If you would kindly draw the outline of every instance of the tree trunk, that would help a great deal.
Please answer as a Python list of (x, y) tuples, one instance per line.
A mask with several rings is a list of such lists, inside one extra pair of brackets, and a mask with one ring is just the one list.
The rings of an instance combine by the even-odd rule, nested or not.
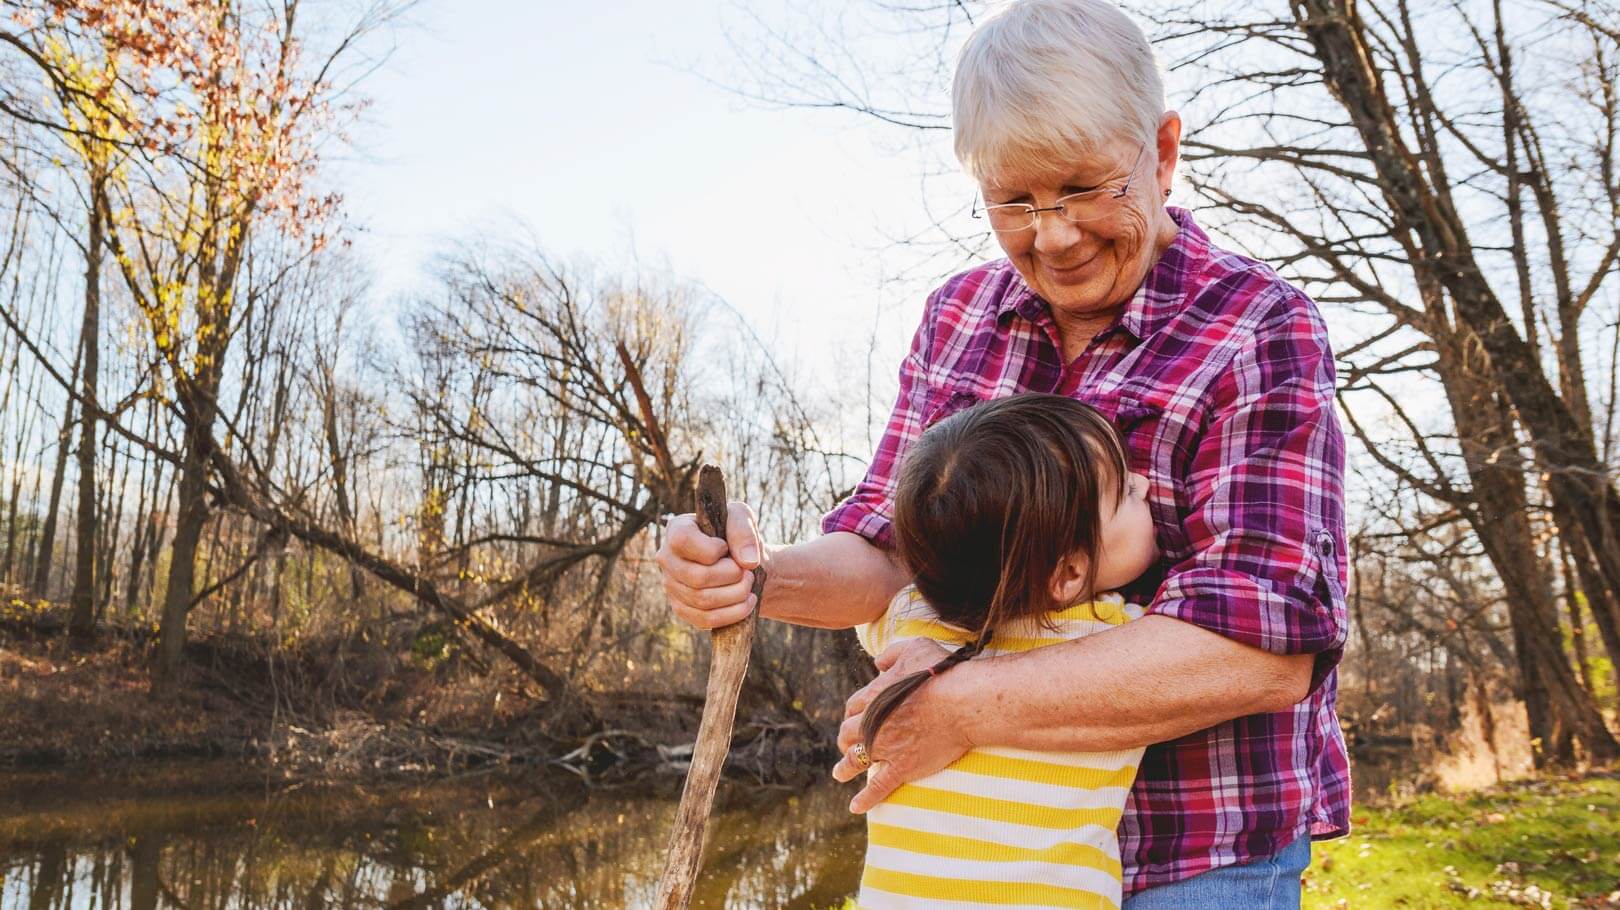
[[(24, 475), (28, 472), (24, 468), (27, 450), (27, 442), (32, 438), (33, 420), (39, 410), (37, 396), (38, 371), (30, 371), (29, 386), (20, 400), (31, 405), (18, 408), (22, 415), (17, 430), (17, 435), (12, 458), (12, 481), (7, 501), (6, 537), (3, 561), (0, 565), (0, 579), (9, 580), (12, 576), (18, 538), (18, 518), (20, 511), (20, 499)], [(13, 358), (13, 372), (18, 369), (20, 358)], [(4, 411), (4, 405), (0, 403), (0, 411)]]
[(97, 549), (96, 476), (96, 434), (98, 402), (100, 278), (103, 238), (102, 205), (99, 201), (105, 179), (98, 176), (93, 179), (92, 198), (88, 213), (89, 231), (86, 247), (84, 307), (81, 335), (83, 351), (81, 430), (78, 452), (78, 491), (74, 577), (70, 600), (70, 632), (75, 639), (85, 640), (93, 637), (95, 624), (95, 574)]
[(1566, 765), (1575, 759), (1570, 737), (1578, 739), (1594, 759), (1606, 760), (1620, 756), (1620, 749), (1590, 694), (1578, 681), (1565, 654), (1551, 580), (1533, 548), (1523, 467), (1517, 457), (1518, 443), (1512, 411), (1491, 383), (1484, 354), (1471, 332), (1461, 329), (1454, 332), (1436, 331), (1433, 336), (1440, 351), (1436, 366), (1451, 405), (1473, 490), (1472, 524), (1503, 582), (1532, 736), (1542, 740), (1535, 761)]
[(1572, 648), (1576, 667), (1584, 688), (1596, 698), (1596, 687), (1592, 674), (1585, 631), (1586, 622), (1581, 602), (1584, 598), (1580, 593), (1573, 577), (1572, 559), (1567, 549), (1560, 540), (1561, 562), (1564, 571), (1565, 603), (1569, 616)]
[[(164, 461), (146, 458), (142, 463), (141, 499), (137, 509), (137, 519), (132, 536), (130, 563), (126, 580), (124, 611), (127, 619), (134, 617), (142, 588), (146, 563), (155, 561), (156, 548), (163, 535), (162, 523), (166, 520), (165, 500), (159, 498), (164, 475)], [(156, 406), (154, 402), (147, 408), (146, 435), (151, 439), (156, 423)], [(146, 485), (148, 469), (151, 474), (150, 488)]]
[(1584, 595), (1608, 657), (1614, 666), (1620, 667), (1620, 600), (1615, 591), (1608, 588), (1603, 574), (1598, 571), (1582, 528), (1561, 502), (1555, 499), (1552, 504), (1552, 513), (1562, 543), (1568, 547), (1580, 590)]
[[(323, 379), (323, 434), (327, 444), (329, 463), (333, 473), (334, 497), (340, 526), (349, 538), (359, 540), (358, 527), (351, 503), (348, 479), (349, 459), (342, 443), (338, 422), (338, 387), (329, 367)], [(357, 605), (364, 596), (364, 571), (351, 562), (349, 566), (351, 596)]]
[[(58, 437), (58, 447), (43, 528), (37, 545), (32, 570), (31, 590), (38, 596), (48, 596), (49, 578), (52, 566), (61, 496), (64, 485), (68, 455), (71, 448), (74, 409), (77, 402), (76, 396), (69, 394), (64, 403), (63, 425)], [(70, 372), (70, 385), (77, 386), (83, 355), (83, 335)]]
[(1609, 590), (1620, 591), (1620, 546), (1612, 532), (1620, 523), (1620, 498), (1596, 454), (1594, 439), (1542, 371), (1538, 355), (1518, 333), (1477, 261), (1464, 218), (1441, 198), (1406, 141), (1375, 64), (1381, 54), (1371, 44), (1352, 0), (1293, 0), (1294, 15), (1322, 66), (1323, 81), (1341, 104), (1359, 134), (1398, 229), (1417, 238), (1411, 265), (1420, 280), (1433, 280), (1445, 289), (1463, 322), (1480, 338), (1495, 382), (1515, 408), (1549, 477), (1549, 490), (1583, 530)]
[(166, 684), (176, 679), (181, 664), (186, 638), (186, 625), (194, 590), (197, 552), (208, 514), (207, 493), (209, 446), (216, 407), (213, 387), (190, 395), (180, 463), (176, 527), (171, 549), (171, 560), (160, 623), (157, 674)]
[(125, 497), (129, 486), (130, 463), (133, 459), (121, 455), (109, 436), (105, 436), (109, 477), (113, 480), (112, 488), (107, 491), (103, 504), (101, 523), (101, 538), (98, 551), (98, 565), (102, 567), (96, 597), (95, 616), (97, 624), (104, 619), (109, 610), (112, 599), (117, 567), (115, 551), (121, 537), (123, 526)]

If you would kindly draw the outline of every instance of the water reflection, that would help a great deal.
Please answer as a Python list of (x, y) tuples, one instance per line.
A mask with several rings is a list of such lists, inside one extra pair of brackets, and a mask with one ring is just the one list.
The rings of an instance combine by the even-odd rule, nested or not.
[[(7, 776), (0, 789), (0, 908), (117, 910), (352, 907), (447, 908), (476, 907), (618, 908), (650, 906), (673, 813), (676, 780), (642, 791), (596, 791), (541, 773), (378, 790), (267, 790), (261, 785), (221, 786), (217, 768), (174, 769), (160, 778), (76, 780), (61, 776)], [(857, 887), (865, 827), (844, 810), (852, 790), (825, 784), (798, 791), (732, 787), (723, 788), (713, 819), (706, 871), (692, 903), (698, 908), (820, 908), (839, 905)]]

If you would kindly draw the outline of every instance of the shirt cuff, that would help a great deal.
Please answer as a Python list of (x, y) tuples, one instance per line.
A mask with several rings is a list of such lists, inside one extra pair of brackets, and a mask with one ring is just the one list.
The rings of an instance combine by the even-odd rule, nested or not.
[(1309, 694), (1314, 694), (1341, 660), (1347, 631), (1331, 607), (1335, 602), (1334, 586), (1319, 569), (1296, 584), (1283, 585), (1243, 573), (1217, 569), (1193, 568), (1170, 577), (1145, 612), (1171, 617), (1277, 655), (1315, 654)]

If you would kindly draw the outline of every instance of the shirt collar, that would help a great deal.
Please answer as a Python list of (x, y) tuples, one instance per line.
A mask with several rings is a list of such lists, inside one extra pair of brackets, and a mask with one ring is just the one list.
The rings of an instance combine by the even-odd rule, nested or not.
[[(1210, 240), (1186, 209), (1166, 206), (1166, 210), (1179, 228), (1172, 242), (1152, 267), (1113, 325), (1123, 328), (1139, 340), (1147, 338), (1162, 328), (1183, 306), (1190, 279), (1207, 259)], [(1033, 291), (1013, 269), (1013, 281), (1008, 291), (1000, 300), (997, 311), (998, 320), (1013, 312), (1033, 322), (1049, 312), (1048, 304)]]

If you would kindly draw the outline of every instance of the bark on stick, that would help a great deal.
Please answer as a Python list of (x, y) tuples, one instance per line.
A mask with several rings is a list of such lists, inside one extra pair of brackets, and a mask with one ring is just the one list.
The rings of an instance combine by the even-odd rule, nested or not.
[[(738, 697), (747, 668), (765, 577), (763, 569), (754, 569), (755, 610), (741, 622), (711, 632), (712, 659), (703, 714), (671, 838), (669, 854), (655, 904), (661, 910), (686, 910), (701, 864), (707, 824), (718, 779), (729, 748)], [(728, 501), (721, 470), (706, 464), (700, 471), (696, 495), (696, 518), (699, 528), (711, 537), (725, 538)]]

